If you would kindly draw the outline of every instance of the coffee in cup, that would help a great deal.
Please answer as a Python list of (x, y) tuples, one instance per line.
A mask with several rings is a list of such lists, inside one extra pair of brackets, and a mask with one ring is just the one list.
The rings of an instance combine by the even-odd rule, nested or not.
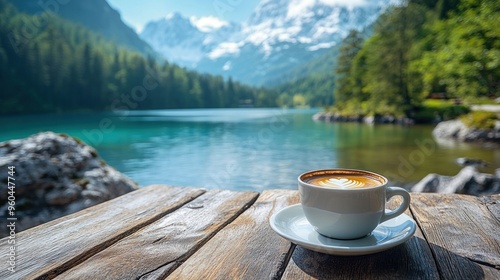
[[(306, 172), (300, 175), (298, 179), (299, 190), (301, 202), (305, 216), (318, 233), (328, 237), (339, 239), (354, 239), (366, 236), (376, 228), (378, 224), (402, 214), (409, 207), (410, 197), (408, 192), (402, 188), (386, 186), (388, 181), (384, 176), (368, 171), (349, 169), (326, 169)], [(387, 212), (385, 208), (386, 201), (393, 196), (402, 196), (403, 200), (397, 209)]]
[[(328, 172), (324, 172), (318, 171), (315, 173), (311, 174), (311, 177), (305, 178), (305, 182), (320, 187), (342, 189), (354, 189), (367, 188), (379, 186), (385, 183), (384, 179), (377, 177), (361, 172), (355, 172), (354, 170), (347, 172), (341, 172), (340, 170), (334, 174), (328, 174)], [(326, 173), (322, 175), (321, 173)]]

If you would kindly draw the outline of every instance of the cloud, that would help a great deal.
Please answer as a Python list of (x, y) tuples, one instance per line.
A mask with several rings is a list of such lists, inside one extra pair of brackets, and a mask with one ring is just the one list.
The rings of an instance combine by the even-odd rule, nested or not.
[(224, 26), (228, 26), (228, 22), (225, 21), (213, 16), (202, 17), (198, 18), (194, 16), (191, 16), (190, 19), (191, 23), (199, 29), (200, 31), (205, 32), (210, 32), (219, 29)]
[(214, 60), (224, 55), (235, 54), (239, 54), (240, 50), (238, 43), (230, 42), (225, 42), (220, 44), (208, 55), (210, 59)]
[(304, 12), (308, 10), (309, 8), (313, 6), (316, 1), (317, 0), (292, 0), (289, 4), (288, 8), (287, 17), (290, 18), (294, 18), (299, 16)]

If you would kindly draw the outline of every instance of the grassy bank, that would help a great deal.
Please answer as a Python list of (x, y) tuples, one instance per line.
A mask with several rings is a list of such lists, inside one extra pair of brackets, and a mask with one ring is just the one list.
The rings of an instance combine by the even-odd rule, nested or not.
[(469, 106), (466, 106), (461, 104), (457, 104), (452, 100), (444, 100), (428, 99), (423, 102), (421, 106), (416, 109), (412, 117), (416, 123), (436, 123), (436, 122), (454, 119), (462, 115), (466, 114), (470, 112)]
[(493, 129), (495, 126), (496, 121), (499, 120), (497, 113), (482, 111), (474, 111), (470, 113), (469, 114), (460, 116), (460, 119), (466, 126), (470, 128), (487, 129)]
[[(417, 123), (422, 124), (428, 124), (435, 123), (446, 120), (454, 119), (458, 117), (469, 113), (470, 111), (469, 106), (457, 104), (452, 100), (442, 100), (431, 99), (423, 101), (422, 105), (415, 108), (413, 112), (410, 113), (408, 117), (412, 119)], [(334, 106), (325, 107), (325, 111), (330, 113), (339, 115), (346, 118), (359, 117), (364, 117), (375, 116), (371, 113), (367, 113), (368, 110), (364, 110), (363, 106), (359, 106), (356, 108), (347, 106), (341, 109)], [(398, 118), (405, 116), (394, 115), (390, 112), (395, 112), (388, 107), (383, 116), (390, 116)]]

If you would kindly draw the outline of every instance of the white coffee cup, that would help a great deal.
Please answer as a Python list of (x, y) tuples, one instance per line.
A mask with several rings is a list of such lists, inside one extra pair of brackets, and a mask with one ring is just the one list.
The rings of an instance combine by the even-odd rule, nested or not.
[[(370, 233), (381, 223), (402, 214), (410, 205), (410, 195), (405, 189), (397, 187), (387, 187), (387, 180), (384, 176), (368, 171), (349, 169), (327, 169), (310, 171), (302, 174), (298, 178), (298, 184), (301, 202), (305, 216), (317, 232), (328, 237), (338, 239), (355, 239), (363, 237)], [(385, 210), (386, 201), (395, 195), (403, 198), (402, 203), (394, 210)]]

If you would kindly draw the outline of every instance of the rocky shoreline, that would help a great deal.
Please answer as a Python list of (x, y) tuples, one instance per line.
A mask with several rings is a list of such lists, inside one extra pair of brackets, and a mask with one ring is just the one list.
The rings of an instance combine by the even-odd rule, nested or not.
[(415, 124), (415, 120), (406, 117), (398, 118), (391, 116), (350, 116), (348, 117), (333, 113), (325, 112), (319, 112), (314, 114), (312, 118), (316, 121), (335, 122), (354, 122), (370, 124), (392, 124), (407, 125), (411, 125)]
[(470, 128), (465, 125), (461, 120), (451, 120), (447, 121), (444, 121), (437, 124), (433, 131), (433, 137), (440, 139), (448, 139), (455, 140), (463, 142), (476, 143), (482, 143), (487, 142), (500, 143), (500, 121), (496, 121), (494, 129), (486, 129)]
[[(474, 143), (500, 143), (500, 121), (496, 121), (494, 129), (487, 129), (469, 128), (459, 119), (454, 120), (442, 121), (437, 124), (433, 131), (433, 136), (438, 139), (457, 140), (455, 141)], [(318, 112), (312, 116), (313, 121), (336, 122), (353, 122), (371, 124), (386, 124), (409, 125), (416, 124), (413, 119), (404, 117), (398, 118), (391, 116), (352, 116), (348, 117), (337, 114), (326, 112)]]
[[(0, 209), (4, 216), (8, 213), (8, 173), (8, 167), (15, 167), (13, 177), (15, 181), (14, 195), (16, 223), (16, 230), (20, 231), (78, 211), (124, 194), (139, 188), (138, 184), (105, 163), (98, 155), (95, 149), (70, 136), (51, 132), (43, 132), (24, 139), (13, 140), (0, 143), (0, 169), (6, 172), (0, 172)], [(0, 231), (0, 237), (6, 236), (6, 231)]]

